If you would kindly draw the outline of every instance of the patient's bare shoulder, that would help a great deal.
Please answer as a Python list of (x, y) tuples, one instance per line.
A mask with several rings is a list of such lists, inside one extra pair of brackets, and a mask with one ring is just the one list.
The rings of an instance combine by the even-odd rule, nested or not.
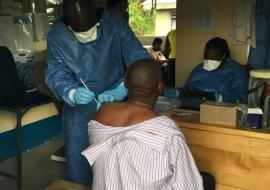
[(103, 118), (107, 116), (111, 111), (109, 110), (112, 110), (111, 106), (112, 108), (111, 104), (107, 103), (103, 103), (100, 107), (98, 111), (96, 113), (93, 119), (97, 121), (99, 121)]
[(153, 111), (143, 107), (138, 106), (124, 102), (117, 102), (113, 103), (104, 103), (97, 112), (94, 118), (93, 119), (105, 125), (115, 127), (120, 127), (133, 125), (152, 118), (158, 116), (158, 114)]
[(104, 124), (112, 121), (116, 118), (118, 117), (116, 116), (122, 115), (125, 107), (124, 103), (103, 103), (99, 110), (96, 113), (93, 119), (101, 123), (105, 123)]

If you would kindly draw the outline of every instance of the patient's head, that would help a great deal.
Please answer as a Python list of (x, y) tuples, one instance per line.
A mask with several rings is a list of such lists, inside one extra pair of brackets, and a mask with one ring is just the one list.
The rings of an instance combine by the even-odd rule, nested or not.
[(162, 90), (162, 71), (160, 65), (159, 65), (154, 61), (150, 59), (142, 59), (137, 61), (128, 69), (127, 76), (125, 83), (126, 87), (128, 90), (128, 99), (131, 100), (135, 100), (145, 102), (155, 102)]

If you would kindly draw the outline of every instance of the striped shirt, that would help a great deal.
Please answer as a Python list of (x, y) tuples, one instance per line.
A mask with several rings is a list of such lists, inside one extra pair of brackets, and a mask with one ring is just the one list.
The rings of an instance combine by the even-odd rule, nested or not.
[(203, 190), (202, 179), (199, 173), (189, 149), (186, 144), (183, 136), (176, 124), (172, 120), (165, 116), (159, 116), (143, 122), (125, 127), (116, 127), (106, 126), (96, 121), (90, 121), (88, 125), (89, 127), (88, 131), (91, 141), (91, 146), (81, 153), (86, 157), (93, 169), (94, 176), (92, 189), (95, 190), (180, 190)]

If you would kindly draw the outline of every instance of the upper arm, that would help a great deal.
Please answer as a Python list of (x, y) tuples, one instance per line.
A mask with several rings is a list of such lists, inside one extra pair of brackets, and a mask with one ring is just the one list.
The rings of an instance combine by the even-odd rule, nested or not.
[(95, 114), (93, 118), (93, 120), (95, 120), (101, 123), (105, 123), (105, 121), (108, 115), (110, 115), (111, 111), (109, 110), (110, 108), (109, 103), (102, 103), (99, 109)]
[(125, 63), (129, 66), (130, 65), (135, 61), (141, 59), (146, 58), (150, 58), (150, 56), (148, 52), (142, 45), (128, 24), (125, 20), (119, 19), (119, 22), (116, 23), (118, 23), (121, 47), (122, 52)]
[(234, 76), (233, 87), (236, 88), (241, 88), (245, 91), (247, 91), (247, 84), (248, 82), (247, 75), (243, 67), (241, 66), (236, 70), (235, 71)]
[(173, 175), (172, 181), (171, 186), (172, 184), (173, 189), (182, 190), (184, 190), (188, 188), (192, 189), (201, 190), (203, 189), (202, 179), (195, 163), (190, 151), (185, 142), (184, 139), (177, 135), (172, 138), (169, 151), (170, 155), (170, 165), (172, 169)]
[(232, 79), (231, 80), (228, 88), (229, 90), (225, 92), (221, 93), (222, 94), (222, 98), (224, 102), (235, 102), (239, 101), (241, 103), (245, 103), (247, 102), (248, 90), (248, 78), (246, 73), (243, 67), (241, 66), (237, 67), (239, 68), (233, 68), (233, 70), (231, 74), (232, 75)]
[(232, 82), (233, 83), (232, 86), (233, 91), (235, 91), (239, 97), (239, 101), (243, 103), (245, 103), (247, 101), (248, 85), (248, 78), (246, 72), (242, 66), (240, 66), (236, 71), (235, 69), (234, 78)]
[(74, 80), (74, 74), (70, 68), (69, 68), (61, 57), (56, 44), (50, 40), (48, 40), (48, 56), (47, 67), (44, 74), (45, 74), (45, 82), (58, 99), (64, 100), (64, 101), (72, 106), (74, 105), (69, 101), (68, 95), (68, 92), (72, 89), (76, 88), (79, 86), (78, 82)]
[(192, 82), (197, 77), (200, 72), (200, 65), (199, 65), (195, 67), (192, 71), (188, 77), (188, 78), (184, 86), (185, 87), (189, 87)]

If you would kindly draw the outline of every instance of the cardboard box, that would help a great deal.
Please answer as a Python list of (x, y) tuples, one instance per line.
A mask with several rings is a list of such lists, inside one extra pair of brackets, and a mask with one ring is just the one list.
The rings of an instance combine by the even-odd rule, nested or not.
[(200, 107), (200, 122), (209, 123), (219, 124), (224, 125), (232, 126), (236, 126), (237, 122), (237, 108), (236, 104), (225, 103), (221, 103), (211, 102), (207, 101), (207, 102), (202, 103)]

